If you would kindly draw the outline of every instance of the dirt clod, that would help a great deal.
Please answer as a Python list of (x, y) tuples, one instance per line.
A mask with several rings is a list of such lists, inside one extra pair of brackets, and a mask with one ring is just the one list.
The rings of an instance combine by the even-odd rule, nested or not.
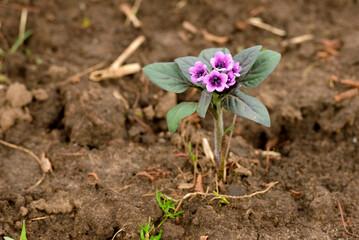
[(41, 199), (34, 201), (30, 203), (30, 207), (33, 209), (42, 210), (49, 214), (58, 213), (69, 213), (72, 211), (73, 207), (71, 203), (67, 193), (62, 191), (58, 191), (50, 200), (46, 201), (46, 200), (41, 198)]
[(28, 104), (32, 101), (32, 96), (31, 92), (27, 90), (25, 85), (20, 83), (14, 83), (10, 85), (6, 93), (6, 98), (10, 103), (12, 107), (22, 107)]
[(177, 104), (177, 97), (176, 93), (172, 92), (167, 92), (159, 99), (158, 103), (155, 107), (156, 117), (158, 118), (162, 118), (166, 116), (167, 112)]
[(76, 142), (82, 145), (98, 146), (105, 141), (126, 136), (125, 123), (126, 117), (125, 110), (119, 101), (113, 97), (111, 89), (100, 88), (96, 82), (88, 85), (80, 83), (75, 87), (70, 87), (64, 92), (65, 104), (65, 116), (64, 123), (66, 131), (68, 131), (71, 141)]
[(45, 90), (40, 88), (41, 89), (36, 89), (32, 91), (32, 93), (35, 99), (39, 101), (44, 101), (48, 99), (49, 98), (48, 94)]

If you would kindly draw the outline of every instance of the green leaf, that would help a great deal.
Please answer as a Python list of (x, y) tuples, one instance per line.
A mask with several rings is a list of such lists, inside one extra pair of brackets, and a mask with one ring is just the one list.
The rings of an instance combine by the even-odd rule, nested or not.
[(157, 236), (153, 237), (152, 236), (150, 240), (160, 240), (161, 239), (162, 231), (161, 229), (159, 233)]
[(180, 120), (192, 114), (196, 111), (198, 104), (199, 103), (191, 102), (182, 102), (171, 109), (167, 114), (167, 124), (170, 132), (173, 133), (175, 132), (178, 127)]
[(224, 135), (231, 131), (233, 131), (234, 127), (233, 123), (232, 125), (231, 125), (224, 131)]
[(173, 62), (169, 62), (171, 63), (154, 63), (146, 66), (142, 69), (143, 71), (150, 80), (155, 84), (164, 89), (168, 91), (172, 91), (177, 93), (181, 93), (185, 91), (190, 85), (187, 81), (183, 79), (179, 72), (180, 71), (177, 64)]
[(259, 54), (262, 47), (263, 46), (259, 45), (257, 46), (256, 46), (243, 50), (234, 56), (233, 59), (235, 62), (239, 62), (241, 68), (240, 75), (244, 77), (250, 69), (256, 60)]
[(244, 88), (252, 88), (258, 86), (275, 68), (278, 64), (280, 60), (281, 56), (279, 53), (270, 50), (261, 51), (258, 57), (252, 67), (244, 78), (239, 81), (243, 84)]
[(203, 90), (201, 94), (201, 96), (198, 104), (197, 111), (198, 115), (202, 118), (205, 118), (206, 113), (208, 109), (209, 105), (211, 102), (213, 94), (213, 92), (207, 92), (207, 90)]
[(239, 90), (237, 90), (225, 96), (222, 103), (224, 108), (228, 111), (261, 124), (265, 126), (270, 127), (270, 118), (267, 110), (265, 106), (257, 99), (251, 96), (250, 96)]
[(220, 51), (224, 53), (225, 54), (230, 54), (230, 51), (226, 48), (210, 48), (202, 51), (201, 52), (199, 56), (200, 61), (207, 65), (208, 69), (211, 70), (213, 68), (210, 63), (211, 58), (213, 58), (215, 54), (216, 53)]
[(8, 237), (4, 237), (4, 240), (15, 240), (12, 238)]
[(26, 233), (25, 225), (25, 221), (23, 221), (22, 232), (21, 233), (20, 240), (27, 240)]
[(175, 59), (175, 61), (178, 65), (179, 68), (186, 79), (192, 83), (191, 80), (191, 76), (192, 76), (189, 72), (189, 68), (194, 66), (195, 64), (195, 62), (200, 61), (200, 59), (196, 57), (190, 56), (188, 57), (183, 57)]
[(28, 30), (23, 34), (25, 35), (21, 38), (17, 39), (17, 40), (12, 46), (9, 51), (10, 54), (16, 52), (17, 49), (23, 44), (26, 39), (30, 37), (33, 33), (33, 30)]

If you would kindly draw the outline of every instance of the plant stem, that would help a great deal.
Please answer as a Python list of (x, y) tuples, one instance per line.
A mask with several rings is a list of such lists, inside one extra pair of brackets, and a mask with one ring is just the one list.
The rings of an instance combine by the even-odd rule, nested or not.
[(158, 228), (167, 220), (168, 216), (166, 216), (157, 227)]
[(220, 168), (221, 168), (222, 162), (222, 141), (224, 132), (223, 127), (223, 120), (222, 107), (219, 101), (218, 103), (214, 104), (215, 109), (214, 120), (214, 151), (215, 159), (219, 167)]

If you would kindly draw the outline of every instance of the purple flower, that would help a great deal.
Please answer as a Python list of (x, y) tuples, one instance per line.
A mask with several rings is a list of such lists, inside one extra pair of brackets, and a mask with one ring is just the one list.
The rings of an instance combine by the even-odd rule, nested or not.
[(218, 71), (214, 70), (210, 73), (210, 74), (205, 76), (202, 81), (206, 86), (208, 92), (212, 92), (216, 90), (218, 92), (222, 92), (226, 86), (227, 89), (227, 84), (228, 77), (227, 75), (223, 73), (219, 73)]
[(234, 74), (232, 69), (231, 71), (227, 72), (228, 79), (227, 83), (227, 87), (225, 88), (229, 88), (229, 87), (234, 85), (236, 83), (235, 78), (236, 78), (235, 73)]
[(232, 69), (234, 64), (231, 54), (225, 54), (222, 52), (217, 52), (214, 57), (215, 58), (211, 58), (210, 63), (217, 71), (228, 71)]
[(239, 72), (241, 71), (241, 65), (240, 67), (239, 62), (235, 62), (232, 69), (233, 73), (236, 77), (239, 77), (240, 76)]
[(190, 67), (189, 69), (189, 73), (192, 74), (191, 79), (191, 81), (195, 83), (200, 82), (204, 79), (203, 78), (207, 75), (207, 66), (200, 61), (197, 61), (194, 67)]

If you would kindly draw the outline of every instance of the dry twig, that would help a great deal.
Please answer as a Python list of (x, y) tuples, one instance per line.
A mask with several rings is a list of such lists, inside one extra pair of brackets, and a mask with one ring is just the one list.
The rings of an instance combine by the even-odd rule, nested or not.
[(346, 99), (354, 97), (359, 94), (359, 89), (357, 88), (353, 88), (351, 89), (350, 89), (346, 91), (336, 95), (334, 97), (335, 102), (338, 102), (343, 100)]
[(137, 63), (129, 64), (122, 66), (121, 66), (129, 56), (133, 54), (142, 44), (145, 40), (145, 36), (141, 35), (134, 40), (123, 52), (110, 66), (109, 68), (104, 69), (95, 71), (90, 74), (90, 80), (95, 81), (99, 81), (112, 78), (117, 78), (138, 72), (141, 70), (141, 66)]
[(85, 70), (75, 74), (64, 80), (57, 83), (57, 86), (61, 86), (71, 82), (79, 82), (80, 78), (81, 77), (100, 68), (101, 68), (106, 64), (105, 62), (101, 62), (86, 69)]
[(136, 115), (133, 115), (133, 119), (143, 127), (148, 133), (153, 134), (153, 132), (151, 128), (143, 121)]
[(184, 200), (188, 198), (200, 195), (204, 196), (204, 198), (210, 196), (214, 197), (214, 199), (219, 198), (217, 199), (224, 197), (224, 198), (235, 199), (241, 199), (250, 198), (257, 195), (266, 193), (267, 192), (277, 184), (278, 184), (278, 181), (274, 182), (271, 182), (266, 185), (267, 187), (266, 189), (258, 191), (255, 192), (247, 195), (235, 196), (230, 195), (226, 195), (211, 193), (205, 192), (207, 193), (201, 192), (199, 192), (189, 193), (183, 196), (182, 199), (176, 199), (166, 196), (167, 198), (177, 202), (183, 199)]
[[(23, 152), (29, 155), (38, 162), (42, 172), (42, 176), (41, 177), (34, 185), (27, 189), (26, 190), (26, 191), (30, 191), (42, 183), (46, 176), (46, 173), (51, 171), (52, 170), (51, 165), (52, 164), (48, 165), (50, 163), (48, 159), (47, 158), (45, 160), (45, 156), (44, 154), (42, 158), (40, 158), (31, 151), (25, 148), (12, 144), (2, 140), (0, 140), (0, 144), (2, 144), (13, 149), (15, 149)], [(44, 165), (45, 163), (46, 165), (46, 166)]]
[(256, 27), (263, 29), (272, 33), (276, 35), (278, 35), (282, 37), (286, 35), (286, 31), (283, 30), (272, 26), (268, 24), (263, 22), (261, 18), (252, 17), (247, 20), (248, 23)]
[(18, 39), (22, 39), (24, 36), (25, 31), (26, 27), (28, 12), (29, 11), (25, 8), (23, 8), (21, 12), (19, 28), (19, 34)]
[(337, 199), (337, 202), (339, 210), (341, 215), (341, 219), (345, 233), (348, 235), (353, 236), (357, 238), (359, 238), (359, 236), (354, 234), (350, 233), (347, 229), (344, 218), (342, 209), (339, 199)]
[(203, 29), (202, 32), (202, 34), (205, 40), (218, 43), (220, 44), (224, 44), (224, 43), (228, 42), (229, 38), (226, 36), (217, 36), (208, 32), (207, 30)]
[(213, 164), (213, 166), (217, 166), (216, 165), (214, 158), (214, 155), (212, 150), (210, 146), (207, 138), (203, 138), (202, 140), (202, 144), (204, 152), (206, 157), (210, 159)]
[(349, 86), (349, 87), (358, 88), (359, 88), (359, 81), (358, 81), (351, 79), (345, 79), (339, 80), (336, 76), (332, 76), (332, 81), (338, 83)]
[[(224, 164), (223, 181), (226, 182), (226, 175), (227, 171), (226, 167), (227, 163), (226, 163), (230, 147), (231, 143), (231, 141), (233, 134), (234, 131), (232, 130), (230, 133), (230, 134), (227, 147), (224, 157)], [(234, 129), (235, 124), (237, 116), (238, 115), (234, 115), (232, 123), (233, 129)]]
[(119, 229), (117, 232), (116, 232), (112, 238), (112, 240), (114, 240), (118, 234), (124, 230), (124, 228)]
[(196, 27), (191, 23), (187, 21), (185, 21), (182, 23), (182, 27), (189, 32), (193, 34), (196, 34), (198, 31), (197, 27)]
[(134, 13), (133, 9), (128, 3), (124, 3), (120, 5), (120, 9), (132, 23), (135, 28), (139, 28), (142, 27), (142, 22), (138, 19)]
[(304, 42), (310, 41), (314, 39), (314, 35), (310, 34), (307, 34), (299, 36), (283, 41), (281, 44), (282, 47), (288, 47), (288, 46), (300, 44)]

